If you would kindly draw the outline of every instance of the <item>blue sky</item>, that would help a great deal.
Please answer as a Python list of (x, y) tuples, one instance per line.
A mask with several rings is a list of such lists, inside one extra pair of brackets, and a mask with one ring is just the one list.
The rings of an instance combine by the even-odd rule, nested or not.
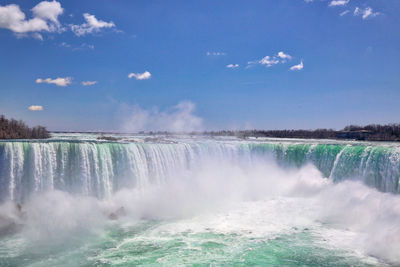
[(387, 123), (399, 122), (400, 106), (400, 0), (342, 0), (178, 1), (134, 1), (130, 0), (60, 1), (54, 2), (0, 0), (0, 114), (24, 120), (30, 125), (44, 124), (51, 130), (103, 130), (110, 131), (228, 129), (341, 128), (348, 124)]

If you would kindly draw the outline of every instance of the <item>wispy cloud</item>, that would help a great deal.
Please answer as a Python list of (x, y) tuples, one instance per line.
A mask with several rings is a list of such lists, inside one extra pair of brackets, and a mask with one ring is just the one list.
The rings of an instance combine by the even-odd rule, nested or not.
[(147, 71), (146, 71), (142, 73), (129, 73), (128, 76), (129, 79), (133, 78), (133, 77), (137, 80), (146, 80), (151, 78), (151, 73)]
[(66, 77), (64, 78), (59, 78), (53, 79), (49, 78), (43, 79), (40, 78), (36, 79), (36, 83), (41, 83), (54, 84), (58, 86), (64, 87), (72, 83), (72, 78), (70, 77)]
[(330, 7), (337, 6), (344, 6), (348, 4), (350, 0), (332, 0), (329, 4)]
[(382, 13), (377, 12), (373, 12), (373, 9), (370, 7), (362, 8), (356, 7), (353, 14), (355, 15), (353, 16), (362, 16), (363, 21), (364, 20), (368, 18), (374, 17), (381, 14)]
[(61, 47), (70, 48), (74, 51), (83, 50), (89, 49), (92, 50), (95, 48), (94, 45), (85, 43), (83, 43), (77, 46), (69, 44), (65, 42), (62, 42), (60, 45)]
[[(24, 12), (22, 12), (19, 6), (15, 4), (11, 4), (3, 6), (0, 5), (0, 28), (8, 29), (12, 31), (22, 37), (27, 33), (41, 32), (43, 31), (52, 32), (61, 31), (62, 29), (58, 20), (58, 17), (63, 13), (63, 9), (60, 3), (56, 1), (42, 1), (32, 8), (33, 17), (30, 19), (26, 19), (26, 16)], [(37, 34), (33, 36), (39, 39), (44, 39)]]
[(111, 28), (115, 27), (115, 25), (112, 21), (108, 22), (102, 21), (103, 20), (98, 20), (95, 16), (88, 13), (84, 13), (83, 16), (86, 21), (87, 22), (80, 25), (70, 25), (71, 29), (77, 36), (81, 36), (97, 32), (104, 28)]
[(88, 49), (93, 50), (95, 48), (94, 45), (85, 43), (80, 44), (82, 45), (73, 48), (74, 51), (79, 50), (83, 50)]
[(343, 16), (347, 14), (351, 11), (348, 10), (346, 10), (342, 12), (338, 15)]
[(203, 119), (194, 114), (197, 105), (190, 101), (181, 101), (176, 105), (161, 111), (156, 107), (149, 109), (144, 109), (137, 105), (131, 106), (123, 104), (117, 117), (122, 118), (122, 131), (125, 132), (152, 131), (161, 131), (184, 132), (199, 131), (203, 129)]
[(41, 111), (43, 110), (43, 106), (37, 105), (32, 105), (27, 108), (31, 111)]
[(36, 33), (32, 33), (32, 37), (35, 39), (42, 41), (44, 40), (43, 35), (39, 33), (35, 32)]
[(84, 86), (90, 86), (94, 85), (98, 83), (97, 81), (82, 81), (81, 85), (82, 84)]
[(297, 65), (293, 65), (295, 66), (290, 67), (290, 70), (294, 71), (298, 71), (303, 69), (304, 68), (303, 61), (302, 61)]
[(281, 51), (276, 55), (272, 56), (266, 56), (263, 58), (259, 60), (251, 61), (248, 62), (248, 67), (255, 64), (259, 64), (264, 65), (267, 67), (271, 67), (280, 63), (284, 63), (288, 60), (292, 59), (292, 56)]
[(224, 56), (227, 54), (224, 52), (208, 52), (210, 51), (206, 52), (206, 55), (209, 56)]
[(239, 64), (230, 64), (226, 65), (227, 68), (231, 68), (234, 69), (239, 67)]
[(67, 48), (71, 47), (71, 45), (65, 42), (63, 42), (59, 45), (62, 47), (66, 47)]

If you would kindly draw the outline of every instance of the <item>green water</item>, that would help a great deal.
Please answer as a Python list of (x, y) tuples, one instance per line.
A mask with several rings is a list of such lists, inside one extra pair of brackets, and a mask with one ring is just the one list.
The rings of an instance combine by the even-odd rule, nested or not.
[[(400, 264), (400, 201), (399, 192), (400, 162), (400, 146), (394, 143), (384, 144), (352, 142), (294, 141), (260, 141), (192, 139), (174, 139), (169, 142), (148, 143), (144, 142), (97, 142), (95, 138), (88, 140), (76, 135), (77, 140), (50, 140), (43, 142), (0, 142), (0, 266), (380, 266)], [(115, 220), (111, 220), (109, 216), (121, 207), (126, 211)], [(15, 205), (19, 201), (23, 204), (22, 213), (16, 210)]]
[(355, 248), (351, 243), (357, 238), (357, 234), (349, 230), (339, 228), (333, 224), (320, 222), (311, 218), (317, 203), (303, 198), (273, 198), (260, 201), (242, 202), (212, 211), (203, 211), (196, 215), (167, 219), (136, 219), (124, 217), (117, 221), (105, 221), (100, 225), (95, 224), (84, 229), (74, 229), (66, 233), (57, 233), (47, 229), (38, 236), (37, 229), (28, 230), (0, 239), (0, 266), (386, 266), (382, 260)]
[[(50, 247), (46, 244), (26, 244), (26, 247), (17, 252), (8, 250), (5, 246), (1, 250), (0, 266), (136, 266), (140, 265), (145, 266), (374, 266), (383, 265), (373, 259), (360, 258), (348, 251), (331, 247), (324, 243), (324, 239), (311, 229), (297, 229), (291, 234), (284, 234), (269, 238), (254, 238), (242, 236), (238, 233), (225, 234), (209, 231), (194, 233), (189, 230), (173, 235), (166, 233), (159, 233), (155, 238), (153, 233), (163, 222), (152, 221), (154, 222), (141, 222), (134, 226), (124, 226), (116, 225), (107, 227), (104, 232), (98, 235), (88, 236), (83, 240), (76, 238), (61, 244), (56, 243)], [(18, 242), (18, 240), (8, 242)]]

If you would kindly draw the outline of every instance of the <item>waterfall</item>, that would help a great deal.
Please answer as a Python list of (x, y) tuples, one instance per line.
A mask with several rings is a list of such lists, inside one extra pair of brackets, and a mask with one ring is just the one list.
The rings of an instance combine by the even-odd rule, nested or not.
[(120, 189), (127, 187), (143, 188), (150, 184), (162, 185), (179, 170), (189, 170), (204, 160), (211, 158), (228, 160), (232, 162), (251, 162), (255, 159), (268, 160), (274, 158), (278, 164), (286, 168), (297, 168), (310, 163), (316, 166), (324, 176), (337, 182), (347, 179), (359, 179), (368, 185), (384, 192), (399, 193), (400, 159), (400, 149), (396, 146), (384, 146), (365, 144), (321, 144), (265, 142), (238, 142), (206, 141), (167, 143), (122, 143), (81, 141), (50, 141), (41, 142), (9, 141), (0, 142), (0, 200), (8, 200), (23, 201), (33, 193), (56, 189), (72, 193), (93, 196), (99, 198), (107, 198)]

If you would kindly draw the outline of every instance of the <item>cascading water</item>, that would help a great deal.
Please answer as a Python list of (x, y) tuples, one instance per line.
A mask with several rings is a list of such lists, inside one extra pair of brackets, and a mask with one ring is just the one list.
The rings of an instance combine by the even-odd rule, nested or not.
[(399, 193), (400, 159), (400, 146), (385, 146), (366, 144), (302, 144), (287, 142), (227, 142), (221, 141), (209, 142), (183, 142), (168, 144), (142, 143), (109, 143), (88, 141), (84, 142), (50, 141), (46, 142), (0, 142), (0, 196), (2, 200), (10, 200), (22, 201), (32, 193), (54, 189), (102, 198), (110, 197), (114, 192), (126, 187), (135, 187), (142, 188), (149, 184), (161, 184), (179, 170), (191, 168), (203, 160), (212, 157), (216, 157), (233, 161), (250, 161), (255, 157), (273, 157), (280, 165), (288, 167), (301, 167), (308, 163), (315, 165), (323, 174), (327, 178), (337, 181), (348, 179), (360, 179), (368, 185), (374, 187), (383, 192)]
[[(241, 140), (232, 138), (115, 136), (123, 139), (118, 142), (98, 141), (98, 135), (60, 134), (47, 141), (0, 141), (0, 266), (101, 266), (106, 265), (183, 266), (187, 265), (248, 266), (383, 266), (400, 264), (400, 198), (399, 194), (400, 158), (400, 146), (396, 143), (374, 143), (313, 140), (285, 140), (281, 139)], [(19, 209), (15, 203), (22, 203)]]

